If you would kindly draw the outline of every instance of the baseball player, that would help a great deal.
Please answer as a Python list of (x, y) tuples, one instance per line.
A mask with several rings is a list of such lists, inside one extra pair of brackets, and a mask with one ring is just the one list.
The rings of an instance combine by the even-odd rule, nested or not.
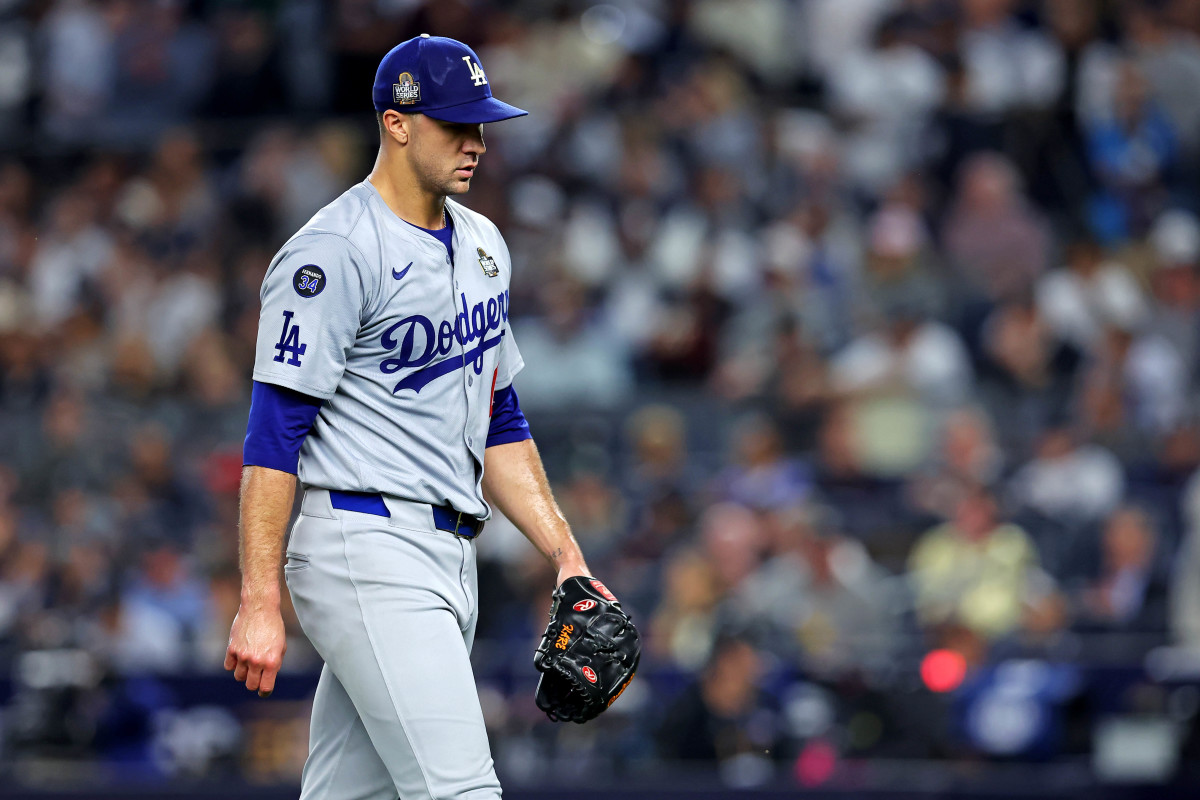
[[(484, 153), (483, 125), (527, 113), (494, 98), (478, 55), (459, 41), (424, 34), (394, 47), (381, 61), (372, 91), (382, 141), (370, 176), (321, 210), (280, 249), (267, 270), (262, 289), (251, 412), (245, 441), (240, 522), (242, 593), (224, 665), (262, 697), (271, 694), (285, 649), (278, 573), (298, 476), (303, 491), (300, 514), (290, 533), (283, 572), (302, 627), (325, 662), (313, 704), (309, 755), (302, 777), (302, 798), (500, 798), (468, 657), (477, 621), (476, 540), (494, 505), (515, 523), (557, 569), (557, 599), (567, 598), (578, 615), (620, 607), (600, 582), (594, 580), (552, 494), (511, 382), (524, 365), (509, 326), (510, 255), (502, 237), (491, 221), (448, 198), (466, 192)], [(536, 657), (546, 688), (537, 701), (555, 718), (581, 721), (606, 707), (632, 675), (640, 649), (606, 662), (584, 653), (582, 668), (568, 670), (585, 621), (560, 622)], [(598, 649), (611, 652), (613, 638), (634, 636), (616, 612)]]

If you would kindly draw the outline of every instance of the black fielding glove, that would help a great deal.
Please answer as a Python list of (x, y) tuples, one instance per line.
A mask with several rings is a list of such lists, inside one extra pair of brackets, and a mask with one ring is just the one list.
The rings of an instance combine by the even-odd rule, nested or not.
[(549, 623), (535, 654), (534, 665), (542, 674), (537, 687), (536, 704), (551, 720), (583, 723), (596, 717), (611, 705), (632, 680), (640, 659), (641, 643), (636, 627), (609, 590), (597, 579), (576, 575), (566, 580), (552, 595)]

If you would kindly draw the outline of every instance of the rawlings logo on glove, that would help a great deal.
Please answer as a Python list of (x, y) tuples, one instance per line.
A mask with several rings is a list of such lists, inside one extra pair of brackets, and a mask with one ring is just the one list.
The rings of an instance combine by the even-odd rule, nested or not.
[(599, 580), (578, 576), (566, 580), (553, 594), (549, 623), (535, 655), (535, 666), (542, 674), (537, 687), (536, 702), (551, 720), (582, 723), (594, 718), (611, 705), (632, 680), (640, 658), (641, 645), (637, 630), (612, 593)]

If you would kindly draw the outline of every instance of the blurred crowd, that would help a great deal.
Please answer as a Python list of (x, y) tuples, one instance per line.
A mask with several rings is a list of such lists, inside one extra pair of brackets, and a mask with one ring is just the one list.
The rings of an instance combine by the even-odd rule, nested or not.
[[(512, 251), (514, 332), (528, 366), (515, 383), (565, 510), (593, 568), (631, 608), (647, 633), (646, 671), (677, 676), (669, 703), (630, 690), (625, 738), (670, 759), (721, 761), (767, 752), (819, 773), (827, 753), (810, 748), (858, 695), (898, 686), (897, 669), (934, 647), (958, 654), (969, 673), (1005, 659), (1086, 660), (1089, 641), (1115, 642), (1125, 664), (1166, 642), (1200, 646), (1200, 61), (1200, 3), (1195, 0), (537, 0), (142, 1), (0, 3), (0, 636), (0, 672), (34, 650), (82, 649), (110, 675), (218, 671), (238, 596), (236, 507), (261, 277), (276, 248), (316, 210), (367, 174), (377, 141), (368, 96), (379, 56), (419, 32), (458, 37), (477, 49), (497, 95), (533, 113), (485, 130), (489, 148), (466, 202), (498, 223)], [(544, 618), (550, 572), (502, 519), (480, 541), (484, 596), (479, 643), (492, 662), (525, 662)], [(543, 742), (527, 697), (487, 687), (483, 694), (502, 762), (515, 770)], [(880, 747), (883, 711), (829, 745)], [(293, 619), (292, 671), (317, 667)]]

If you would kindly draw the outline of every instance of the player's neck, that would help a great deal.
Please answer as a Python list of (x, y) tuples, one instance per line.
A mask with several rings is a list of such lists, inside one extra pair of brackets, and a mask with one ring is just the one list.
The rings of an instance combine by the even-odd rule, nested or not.
[(376, 189), (387, 206), (402, 220), (425, 229), (436, 230), (444, 227), (444, 196), (431, 194), (421, 191), (414, 180), (404, 180), (393, 174), (393, 170), (386, 169), (382, 159), (377, 162), (368, 179)]

